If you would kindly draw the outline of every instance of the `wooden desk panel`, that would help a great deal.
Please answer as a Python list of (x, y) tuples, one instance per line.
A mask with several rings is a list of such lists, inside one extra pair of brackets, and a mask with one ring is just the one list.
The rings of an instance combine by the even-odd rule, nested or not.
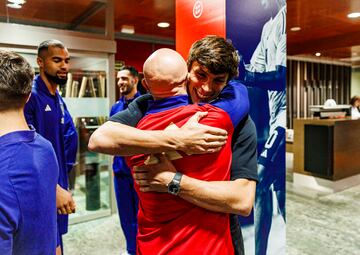
[[(360, 174), (360, 120), (340, 119), (312, 119), (294, 119), (294, 172), (307, 175), (333, 180), (338, 180), (355, 175)], [(308, 172), (304, 170), (304, 127), (308, 124), (313, 125), (330, 126), (334, 126), (333, 149), (333, 176), (329, 177), (323, 176)]]

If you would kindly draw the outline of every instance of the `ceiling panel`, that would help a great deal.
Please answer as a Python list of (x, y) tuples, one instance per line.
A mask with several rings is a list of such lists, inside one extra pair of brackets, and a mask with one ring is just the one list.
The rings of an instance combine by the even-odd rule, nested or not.
[[(86, 30), (90, 29), (95, 30), (104, 29), (105, 23), (105, 6), (104, 1), (88, 0), (28, 0), (21, 9), (14, 9), (6, 7), (7, 0), (0, 0), (0, 21), (45, 26), (51, 26), (57, 28), (64, 28), (71, 29), (72, 24), (77, 24), (74, 28)], [(135, 27), (135, 34), (174, 39), (175, 35), (175, 0), (143, 0), (137, 1), (115, 0), (115, 31), (120, 32), (123, 25), (130, 25)], [(157, 27), (157, 23), (162, 21), (170, 22), (170, 27), (165, 29)], [(89, 18), (82, 17), (88, 13)], [(82, 22), (78, 25), (79, 20)]]
[[(360, 53), (360, 18), (354, 19), (348, 19), (347, 14), (351, 12), (360, 12), (360, 0), (287, 0), (287, 19), (288, 55), (294, 56), (299, 55), (306, 55), (311, 56), (316, 52), (322, 52), (321, 58), (334, 59), (348, 63), (357, 64)], [(105, 24), (105, 11), (104, 0), (28, 0), (21, 9), (6, 8), (7, 0), (0, 0), (0, 22), (12, 22), (86, 31), (103, 32)], [(175, 41), (175, 0), (140, 0), (136, 1), (114, 0), (115, 8), (115, 30), (119, 35), (122, 25), (134, 26), (136, 36), (146, 36), (150, 38), (165, 38)], [(168, 21), (171, 27), (163, 29), (156, 26), (159, 21)], [(294, 33), (289, 29), (296, 26), (302, 27), (300, 31)]]
[[(354, 47), (360, 44), (360, 18), (354, 19), (349, 19), (346, 15), (352, 12), (360, 12), (360, 0), (300, 0), (287, 0), (287, 28), (288, 50), (288, 55), (312, 55), (317, 52), (321, 52), (321, 58), (336, 59), (340, 61), (347, 58), (346, 62), (354, 64), (350, 59), (355, 54), (360, 54), (359, 47)], [(289, 29), (293, 27), (301, 27), (300, 31), (294, 32)]]
[[(139, 35), (146, 35), (160, 37), (165, 37), (174, 39), (175, 35), (175, 0), (154, 0), (132, 1), (117, 0), (119, 1), (115, 1), (115, 31), (120, 32), (123, 25), (134, 26), (135, 33)], [(89, 26), (101, 26), (102, 22), (104, 22), (104, 12), (100, 12), (83, 24)], [(165, 29), (157, 27), (157, 22), (165, 22), (170, 22), (170, 27)]]
[(46, 0), (27, 0), (21, 9), (15, 9), (6, 7), (7, 1), (5, 0), (0, 0), (0, 17), (4, 20), (9, 19), (10, 23), (13, 20), (20, 20), (33, 22), (56, 23), (61, 23), (61, 25), (67, 25), (71, 23), (76, 17), (80, 15), (91, 5), (93, 1), (89, 0)]
[[(115, 31), (120, 31), (122, 25), (134, 25), (136, 33), (174, 38), (175, 36), (175, 0), (152, 0), (132, 1), (128, 1), (120, 0), (115, 3), (116, 10), (115, 11)], [(170, 22), (170, 27), (165, 29), (157, 27), (158, 22)]]

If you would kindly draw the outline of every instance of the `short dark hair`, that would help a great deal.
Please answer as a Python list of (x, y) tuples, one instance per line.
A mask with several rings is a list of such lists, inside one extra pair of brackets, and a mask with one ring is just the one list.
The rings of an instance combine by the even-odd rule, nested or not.
[(128, 65), (121, 67), (119, 71), (128, 70), (133, 77), (139, 78), (139, 74), (136, 68), (132, 66)]
[(193, 63), (193, 62), (197, 61), (201, 65), (205, 66), (211, 73), (216, 74), (226, 73), (229, 74), (228, 80), (229, 80), (239, 75), (238, 69), (240, 58), (235, 48), (231, 42), (222, 37), (218, 36), (206, 36), (191, 45), (187, 62), (189, 72)]
[(58, 40), (53, 39), (47, 40), (40, 43), (37, 50), (38, 57), (44, 58), (44, 53), (46, 50), (47, 52), (49, 47), (55, 47), (59, 48), (64, 49), (66, 48), (62, 42)]
[(14, 52), (9, 52), (0, 50), (0, 111), (5, 111), (9, 110), (22, 108), (25, 104), (28, 97), (31, 91), (32, 85), (32, 81), (34, 77), (34, 73), (33, 69), (27, 61), (23, 57), (18, 54)]
[(353, 96), (350, 100), (350, 104), (353, 106), (355, 106), (356, 101), (360, 100), (360, 96), (354, 95), (356, 96)]

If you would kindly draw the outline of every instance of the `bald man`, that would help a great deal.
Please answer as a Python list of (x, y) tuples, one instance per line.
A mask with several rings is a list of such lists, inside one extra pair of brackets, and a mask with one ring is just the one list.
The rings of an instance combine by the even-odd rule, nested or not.
[[(150, 102), (144, 118), (138, 123), (137, 128), (144, 130), (162, 130), (166, 128), (179, 128), (187, 122), (191, 116), (198, 112), (207, 112), (207, 116), (200, 120), (201, 123), (226, 130), (228, 134), (228, 141), (220, 151), (211, 154), (193, 155), (187, 155), (182, 152), (177, 152), (171, 166), (174, 171), (169, 173), (172, 179), (167, 188), (168, 193), (140, 192), (145, 187), (138, 183), (134, 184), (139, 197), (139, 203), (137, 247), (137, 254), (234, 254), (229, 225), (229, 214), (204, 209), (178, 196), (181, 192), (180, 185), (182, 178), (194, 178), (206, 181), (225, 181), (230, 179), (231, 151), (231, 139), (234, 128), (247, 113), (249, 107), (246, 87), (240, 84), (231, 83), (222, 91), (219, 100), (214, 101), (210, 104), (197, 104), (189, 105), (185, 86), (187, 75), (187, 67), (183, 58), (175, 51), (168, 49), (161, 49), (154, 52), (144, 63), (144, 77), (143, 84), (153, 96), (154, 100)], [(137, 171), (138, 167), (150, 163), (148, 154), (127, 157), (127, 162), (135, 175), (142, 175), (141, 171)], [(170, 154), (161, 154), (156, 156), (163, 162), (162, 158)], [(239, 100), (244, 103), (239, 104)]]

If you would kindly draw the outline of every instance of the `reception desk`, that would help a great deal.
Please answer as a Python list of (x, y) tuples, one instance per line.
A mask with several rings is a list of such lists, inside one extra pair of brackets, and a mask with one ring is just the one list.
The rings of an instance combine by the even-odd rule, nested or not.
[(311, 176), (332, 181), (336, 181), (355, 176), (360, 177), (360, 120), (342, 119), (322, 119), (309, 118), (305, 119), (294, 119), (294, 146), (293, 150), (294, 154), (294, 175), (298, 174), (306, 176)]

